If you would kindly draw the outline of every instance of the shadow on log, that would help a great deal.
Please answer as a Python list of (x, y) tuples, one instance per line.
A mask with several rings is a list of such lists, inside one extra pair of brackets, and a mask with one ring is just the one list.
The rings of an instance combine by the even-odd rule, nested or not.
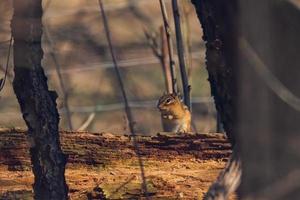
[[(177, 157), (186, 156), (201, 160), (216, 159), (214, 160), (221, 159), (227, 160), (231, 153), (231, 145), (222, 134), (202, 134), (170, 136), (163, 134), (159, 134), (155, 136), (137, 136), (137, 141), (140, 148), (143, 159), (157, 158), (161, 160), (176, 159)], [(60, 137), (63, 153), (67, 155), (68, 159), (68, 164), (76, 164), (80, 163), (90, 165), (105, 165), (113, 161), (130, 159), (136, 157), (133, 146), (129, 140), (128, 136), (119, 136), (108, 133), (71, 132), (60, 131)], [(25, 168), (30, 166), (30, 157), (28, 151), (29, 145), (26, 139), (26, 132), (23, 130), (5, 129), (0, 131), (0, 164), (11, 166), (15, 166), (15, 161), (18, 160), (18, 165), (22, 165)], [(7, 156), (8, 151), (10, 156)]]
[[(225, 164), (231, 153), (231, 147), (229, 143), (222, 134), (171, 135), (168, 133), (163, 133), (153, 136), (137, 136), (137, 143), (139, 146), (145, 169), (147, 179), (148, 195), (152, 199), (161, 199), (192, 198), (201, 199), (211, 183), (216, 177), (220, 170), (224, 168)], [(108, 133), (69, 132), (61, 131), (60, 136), (63, 153), (68, 156), (68, 161), (66, 173), (67, 182), (70, 189), (69, 195), (71, 199), (84, 199), (101, 195), (97, 188), (103, 189), (105, 196), (109, 199), (138, 199), (144, 197), (141, 188), (140, 170), (134, 148), (128, 136), (118, 136)], [(17, 195), (21, 199), (31, 193), (31, 185), (33, 180), (33, 176), (30, 170), (30, 157), (28, 151), (28, 143), (26, 139), (26, 132), (23, 130), (0, 129), (0, 181), (0, 197)], [(13, 167), (16, 159), (21, 163), (22, 168)], [(7, 156), (6, 152), (11, 152), (11, 157)]]

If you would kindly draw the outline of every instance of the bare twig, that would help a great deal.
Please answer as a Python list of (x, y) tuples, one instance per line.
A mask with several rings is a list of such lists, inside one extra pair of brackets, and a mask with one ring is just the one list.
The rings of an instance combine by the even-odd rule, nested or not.
[[(13, 79), (13, 74), (8, 71), (10, 70), (8, 70), (6, 79), (11, 83), (12, 83)], [(0, 66), (0, 71), (2, 71), (5, 75), (6, 69), (7, 68), (1, 65)]]
[(156, 36), (158, 35), (148, 32), (150, 31), (144, 30), (144, 33), (146, 37), (148, 45), (149, 45), (155, 57), (157, 57), (161, 62), (162, 53), (160, 51), (159, 46), (157, 41), (157, 37)]
[(64, 106), (66, 110), (67, 121), (68, 123), (69, 129), (73, 130), (73, 127), (71, 119), (71, 114), (68, 103), (68, 93), (66, 90), (62, 75), (60, 69), (60, 65), (57, 58), (55, 54), (53, 43), (50, 37), (50, 35), (46, 24), (44, 27), (44, 34), (45, 38), (49, 45), (50, 49), (50, 55), (54, 63), (59, 81), (60, 86), (63, 94), (63, 98)]
[(172, 80), (172, 76), (170, 67), (168, 65), (168, 61), (167, 57), (168, 53), (168, 44), (165, 32), (163, 27), (160, 27), (161, 39), (161, 61), (164, 73), (165, 81), (166, 86), (168, 94), (173, 92)]
[(81, 131), (87, 130), (85, 129), (91, 124), (94, 119), (96, 115), (96, 112), (92, 112), (94, 113), (91, 113), (82, 125), (76, 130)]
[(172, 85), (172, 78), (170, 68), (168, 65), (168, 61), (167, 57), (168, 53), (168, 48), (166, 36), (163, 26), (161, 27), (160, 28), (160, 36), (161, 41), (160, 46), (157, 41), (158, 40), (157, 37), (158, 34), (152, 34), (145, 30), (144, 31), (148, 44), (151, 48), (154, 55), (155, 56), (157, 57), (161, 64), (164, 76), (165, 82), (166, 91), (169, 93), (171, 93), (173, 92)]
[(175, 67), (175, 62), (173, 56), (173, 48), (171, 36), (171, 30), (169, 25), (167, 13), (165, 4), (164, 0), (159, 0), (160, 4), (161, 11), (163, 19), (165, 31), (166, 33), (168, 49), (169, 58), (170, 68), (172, 80), (172, 89), (173, 93), (177, 93), (177, 83)]
[(5, 84), (8, 72), (8, 67), (10, 58), (11, 50), (12, 43), (13, 39), (12, 35), (11, 37), (9, 43), (8, 53), (6, 62), (6, 66), (4, 74), (4, 78), (0, 79), (0, 91), (2, 90)]
[(184, 49), (182, 36), (180, 20), (180, 15), (179, 11), (178, 4), (177, 0), (172, 0), (172, 5), (174, 20), (175, 25), (177, 49), (179, 62), (181, 77), (183, 89), (184, 99), (184, 103), (188, 106), (189, 110), (191, 108), (190, 101), (190, 85), (189, 85), (187, 76), (185, 64)]
[(117, 62), (117, 61), (112, 43), (111, 34), (110, 36), (110, 31), (107, 18), (104, 10), (104, 6), (102, 0), (98, 0), (102, 16), (105, 32), (113, 62), (117, 77), (121, 90), (124, 101), (125, 107), (125, 111), (128, 121), (133, 143), (135, 151), (137, 155), (141, 172), (142, 184), (143, 192), (145, 193), (146, 199), (149, 199), (144, 168), (143, 163), (141, 157), (140, 151), (137, 144), (135, 131), (134, 130), (134, 123), (131, 111), (129, 105), (124, 86), (122, 79)]
[(192, 48), (191, 37), (190, 38), (191, 33), (189, 15), (190, 11), (189, 4), (187, 1), (182, 1), (183, 11), (183, 26), (185, 41), (187, 48), (185, 48), (186, 54), (186, 60), (187, 68), (188, 80), (191, 81), (191, 77), (193, 66), (192, 52)]
[[(187, 67), (187, 76), (190, 83), (192, 78), (193, 62), (192, 52), (191, 33), (189, 16), (191, 12), (190, 11), (189, 2), (187, 1), (181, 1), (183, 17), (182, 19), (183, 27), (184, 43), (186, 44), (187, 48), (185, 48), (185, 52), (186, 58), (185, 62)], [(192, 116), (192, 122), (191, 122), (193, 130), (193, 131), (197, 132), (197, 126)], [(192, 106), (193, 104), (191, 101), (190, 106), (190, 110), (192, 110)]]

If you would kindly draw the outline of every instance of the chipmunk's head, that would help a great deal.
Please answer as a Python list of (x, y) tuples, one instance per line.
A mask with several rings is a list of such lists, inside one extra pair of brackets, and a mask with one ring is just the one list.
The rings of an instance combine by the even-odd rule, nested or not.
[(173, 93), (171, 94), (165, 94), (159, 98), (158, 105), (157, 103), (157, 108), (161, 111), (166, 111), (170, 110), (175, 107), (179, 102), (180, 104), (180, 100), (177, 94)]

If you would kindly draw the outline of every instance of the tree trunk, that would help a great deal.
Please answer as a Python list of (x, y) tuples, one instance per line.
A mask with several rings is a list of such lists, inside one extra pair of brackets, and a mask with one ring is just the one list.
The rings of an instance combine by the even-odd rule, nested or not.
[(235, 108), (236, 102), (236, 68), (235, 70), (236, 62), (234, 58), (236, 46), (236, 39), (235, 16), (236, 10), (234, 2), (228, 3), (228, 1), (222, 0), (192, 0), (203, 29), (203, 39), (206, 43), (206, 64), (208, 72), (210, 85), (211, 85), (211, 92), (215, 100), (216, 109), (220, 113), (222, 122), (227, 135), (231, 143), (235, 145), (235, 132), (236, 112)]
[(42, 9), (41, 0), (13, 0), (14, 12), (11, 26), (14, 40), (14, 67), (15, 77), (13, 83), (13, 87), (21, 108), (22, 114), (28, 128), (28, 138), (31, 144), (30, 149), (31, 160), (35, 177), (35, 181), (33, 186), (36, 199), (46, 200), (51, 199), (56, 200), (67, 199), (68, 191), (64, 175), (66, 161), (66, 157), (62, 152), (60, 146), (58, 127), (59, 117), (56, 105), (56, 100), (57, 96), (55, 92), (48, 90), (47, 81), (41, 64), (41, 60), (43, 56), (43, 51), (41, 47), (42, 25)]
[[(214, 96), (216, 108), (219, 114), (227, 136), (233, 147), (236, 145), (237, 125), (236, 116), (237, 102), (237, 66), (236, 62), (237, 38), (237, 12), (236, 1), (229, 2), (224, 0), (192, 0), (203, 29), (203, 39), (206, 43), (206, 64), (208, 72), (212, 95)], [(241, 171), (241, 165), (238, 153), (236, 150), (229, 161), (225, 169), (220, 173), (218, 178), (211, 186), (205, 197), (206, 200), (211, 199), (216, 199), (220, 200), (227, 199), (229, 194), (235, 191), (240, 183)]]
[[(242, 163), (242, 179), (238, 197), (248, 199), (299, 199), (300, 194), (299, 187), (299, 167), (300, 159), (299, 148), (300, 94), (299, 90), (300, 80), (300, 73), (299, 69), (300, 61), (299, 53), (300, 49), (300, 42), (299, 38), (300, 30), (299, 22), (300, 18), (299, 3), (295, 1), (265, 0), (241, 1), (192, 0), (195, 6), (204, 31), (204, 37), (207, 49), (207, 64), (212, 91), (216, 101), (217, 108), (221, 115), (225, 130), (238, 152), (236, 152)], [(219, 179), (215, 184), (220, 183)], [(222, 187), (227, 187), (224, 183)]]

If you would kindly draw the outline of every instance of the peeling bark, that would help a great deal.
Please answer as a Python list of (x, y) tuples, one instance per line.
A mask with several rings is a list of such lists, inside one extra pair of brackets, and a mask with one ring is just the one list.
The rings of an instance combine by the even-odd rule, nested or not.
[(33, 187), (35, 195), (35, 199), (40, 199), (45, 200), (52, 199), (54, 200), (67, 199), (68, 192), (68, 188), (66, 184), (64, 174), (66, 161), (66, 157), (62, 152), (60, 146), (58, 127), (59, 117), (56, 105), (56, 100), (57, 96), (56, 92), (48, 90), (47, 79), (42, 68), (41, 63), (43, 55), (43, 51), (41, 47), (42, 25), (42, 9), (41, 0), (13, 0), (14, 14), (11, 24), (12, 30), (12, 35), (14, 39), (14, 67), (15, 77), (13, 83), (13, 87), (19, 103), (25, 121), (28, 128), (28, 139), (30, 142), (30, 152), (33, 172), (35, 176), (35, 181)]
[(240, 185), (242, 172), (241, 167), (241, 163), (240, 159), (236, 153), (236, 151), (234, 151), (226, 165), (223, 171), (222, 170), (217, 178), (217, 179), (210, 187), (204, 197), (204, 200), (224, 200), (228, 199), (229, 195), (234, 192), (235, 192), (238, 186)]

